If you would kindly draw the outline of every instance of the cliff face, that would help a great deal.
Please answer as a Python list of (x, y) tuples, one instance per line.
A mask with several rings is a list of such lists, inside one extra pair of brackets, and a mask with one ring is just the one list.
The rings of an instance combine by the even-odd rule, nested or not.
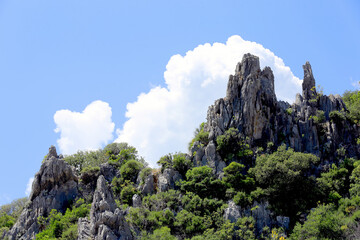
[(267, 67), (260, 69), (259, 58), (247, 53), (236, 67), (234, 75), (230, 75), (225, 98), (218, 99), (208, 110), (207, 119), (204, 130), (209, 132), (209, 142), (207, 146), (202, 146), (198, 141), (190, 151), (193, 160), (196, 165), (210, 165), (219, 173), (225, 165), (219, 154), (215, 150), (217, 136), (223, 135), (230, 128), (237, 128), (241, 135), (246, 138), (251, 147), (260, 146), (266, 149), (266, 144), (271, 142), (276, 146), (285, 144), (297, 151), (311, 153), (320, 157), (323, 163), (333, 162), (338, 154), (338, 149), (343, 148), (349, 157), (359, 156), (359, 150), (356, 144), (356, 140), (359, 136), (359, 128), (344, 117), (347, 108), (339, 95), (326, 96), (317, 92), (311, 66), (308, 62), (303, 66), (304, 71), (303, 90), (302, 95), (297, 94), (295, 103), (291, 104), (281, 101), (277, 101), (274, 89), (274, 76), (271, 69)]

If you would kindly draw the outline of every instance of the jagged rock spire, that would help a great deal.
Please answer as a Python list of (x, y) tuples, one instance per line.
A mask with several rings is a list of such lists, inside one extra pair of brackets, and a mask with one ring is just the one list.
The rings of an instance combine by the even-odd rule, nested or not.
[(315, 97), (316, 95), (315, 83), (315, 79), (314, 79), (311, 66), (309, 62), (307, 61), (303, 67), (304, 73), (303, 84), (302, 82), (303, 96), (304, 100), (309, 100)]

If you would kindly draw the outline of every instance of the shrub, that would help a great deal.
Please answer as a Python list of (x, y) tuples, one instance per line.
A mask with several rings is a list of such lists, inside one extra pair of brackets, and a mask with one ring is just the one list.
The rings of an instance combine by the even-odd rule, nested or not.
[(221, 180), (215, 178), (215, 176), (212, 172), (212, 168), (205, 166), (200, 167), (196, 167), (189, 170), (186, 174), (186, 181), (181, 181), (181, 187), (182, 191), (189, 191), (193, 192), (197, 194), (202, 198), (207, 197), (212, 197), (223, 198), (225, 195), (226, 188)]
[(141, 240), (177, 240), (177, 238), (176, 237), (171, 235), (171, 231), (170, 228), (166, 227), (161, 227), (160, 229), (156, 229), (153, 233), (154, 234), (148, 234), (145, 232), (144, 231), (142, 238), (141, 236)]
[(329, 113), (329, 116), (331, 120), (332, 121), (337, 124), (339, 124), (343, 123), (341, 122), (346, 120), (346, 117), (344, 112), (337, 111), (333, 111)]
[(228, 128), (223, 135), (219, 135), (216, 140), (217, 145), (217, 149), (222, 157), (226, 162), (230, 162), (232, 159), (237, 157), (241, 159), (242, 158), (248, 158), (252, 156), (253, 152), (250, 148), (249, 144), (247, 143), (248, 139), (242, 139), (238, 130), (239, 129), (233, 128)]
[(123, 187), (120, 193), (120, 198), (123, 204), (127, 204), (132, 205), (132, 199), (133, 195), (137, 194), (138, 192), (135, 187), (131, 184), (130, 184)]
[(346, 91), (343, 95), (343, 99), (346, 106), (349, 111), (349, 118), (356, 123), (358, 123), (360, 119), (360, 91)]
[(192, 161), (189, 159), (188, 159), (186, 154), (182, 153), (177, 153), (173, 154), (168, 154), (160, 158), (161, 159), (157, 162), (160, 166), (161, 164), (161, 172), (162, 172), (167, 168), (172, 168), (178, 171), (179, 171), (180, 174), (185, 175), (186, 171), (192, 167)]
[(143, 164), (135, 160), (130, 160), (121, 166), (120, 171), (122, 181), (128, 180), (134, 182), (135, 182), (140, 171), (143, 167)]
[(83, 199), (79, 199), (70, 210), (68, 208), (64, 214), (58, 212), (54, 209), (52, 210), (47, 218), (41, 216), (38, 218), (38, 222), (42, 231), (36, 235), (36, 240), (49, 239), (77, 239), (77, 225), (78, 218), (82, 217), (86, 217), (89, 213), (90, 208), (91, 204), (86, 204)]
[(335, 213), (333, 205), (329, 204), (330, 205), (321, 205), (316, 208), (312, 210), (303, 226), (297, 223), (290, 237), (290, 239), (336, 239), (345, 239), (344, 233), (341, 227), (346, 225), (344, 220), (344, 215), (340, 213)]
[(235, 203), (235, 204), (239, 205), (243, 207), (248, 207), (246, 206), (251, 205), (252, 201), (252, 199), (250, 195), (246, 194), (247, 193), (240, 191), (242, 192), (238, 192), (235, 196), (233, 200)]
[(197, 232), (201, 232), (210, 227), (212, 223), (211, 218), (208, 216), (204, 217), (198, 216), (186, 210), (182, 210), (176, 215), (175, 220), (174, 226), (179, 227), (184, 233), (189, 234), (193, 234)]
[(194, 135), (194, 137), (190, 143), (188, 148), (189, 150), (193, 147), (194, 143), (198, 141), (199, 142), (204, 145), (207, 145), (209, 141), (208, 137), (209, 135), (209, 133), (204, 131), (204, 130), (205, 122), (201, 123), (199, 127), (195, 130)]
[(320, 160), (317, 157), (311, 154), (295, 152), (291, 149), (286, 150), (286, 146), (282, 144), (277, 151), (269, 155), (262, 155), (257, 157), (255, 167), (249, 170), (255, 177), (259, 187), (263, 188), (271, 206), (275, 211), (276, 213), (291, 217), (293, 217), (300, 211), (304, 211), (314, 206), (317, 199), (317, 192), (315, 182), (311, 175), (312, 166)]
[(255, 184), (255, 182), (253, 178), (246, 176), (243, 174), (245, 166), (242, 164), (235, 162), (233, 162), (223, 169), (224, 173), (223, 182), (229, 186), (230, 187), (235, 189), (236, 190), (244, 190), (249, 192), (253, 187)]
[(142, 202), (143, 206), (153, 211), (159, 211), (166, 208), (169, 208), (175, 211), (178, 209), (181, 198), (180, 192), (172, 189), (169, 190), (165, 192), (161, 192), (151, 195), (149, 195), (144, 197)]
[(173, 155), (173, 161), (172, 159), (173, 164), (173, 168), (179, 172), (180, 174), (184, 176), (188, 170), (189, 169), (192, 167), (192, 161), (186, 157), (187, 155), (183, 153), (177, 153)]
[(140, 183), (141, 185), (144, 184), (145, 181), (148, 176), (152, 173), (152, 169), (150, 168), (145, 168), (141, 170), (140, 173), (140, 177), (141, 181)]

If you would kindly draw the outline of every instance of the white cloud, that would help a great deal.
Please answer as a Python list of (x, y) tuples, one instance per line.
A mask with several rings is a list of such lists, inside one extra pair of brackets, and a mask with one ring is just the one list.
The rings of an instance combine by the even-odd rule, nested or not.
[(208, 107), (217, 99), (225, 96), (228, 76), (234, 73), (235, 66), (242, 58), (245, 53), (250, 53), (259, 56), (261, 67), (270, 66), (275, 74), (275, 87), (278, 99), (286, 100), (292, 102), (296, 93), (301, 91), (301, 82), (284, 63), (282, 59), (269, 50), (257, 43), (243, 40), (240, 36), (231, 36), (225, 44), (219, 43), (200, 45), (194, 49), (187, 52), (185, 56), (177, 55), (172, 56), (167, 65), (164, 75), (166, 87), (154, 87), (147, 93), (143, 93), (138, 96), (137, 101), (127, 105), (126, 117), (128, 118), (122, 129), (118, 129), (118, 142), (123, 141), (135, 146), (139, 152), (154, 167), (160, 157), (170, 152), (181, 151), (187, 151), (187, 145), (193, 136), (193, 131), (201, 122), (205, 121)]
[(32, 184), (34, 180), (34, 177), (30, 177), (32, 178), (29, 178), (26, 188), (25, 192), (26, 196), (29, 196), (31, 192), (32, 188)]
[(59, 110), (54, 115), (54, 120), (57, 126), (54, 132), (60, 133), (60, 137), (57, 141), (61, 153), (66, 154), (72, 154), (80, 150), (95, 150), (100, 148), (111, 140), (113, 139), (113, 133), (115, 125), (112, 121), (111, 117), (112, 115), (112, 110), (108, 103), (99, 100), (91, 103), (81, 112), (73, 112), (69, 110)]

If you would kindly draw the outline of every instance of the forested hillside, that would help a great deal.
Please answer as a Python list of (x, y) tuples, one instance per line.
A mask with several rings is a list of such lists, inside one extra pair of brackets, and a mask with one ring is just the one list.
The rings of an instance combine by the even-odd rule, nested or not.
[(187, 239), (195, 240), (212, 239), (360, 239), (360, 124), (360, 91), (347, 92), (342, 96), (327, 96), (316, 86), (310, 63), (304, 65), (303, 93), (296, 96), (296, 101), (292, 104), (277, 100), (274, 89), (274, 76), (269, 66), (261, 70), (258, 57), (247, 53), (229, 78), (226, 97), (215, 101), (208, 111), (207, 120), (195, 130), (193, 140), (189, 139), (189, 153), (165, 153), (158, 162), (159, 169), (148, 168), (146, 160), (139, 156), (136, 149), (126, 143), (113, 143), (98, 151), (81, 152), (68, 156), (57, 155), (56, 148), (52, 146), (35, 178), (29, 199), (20, 199), (0, 208), (0, 236), (4, 239)]

